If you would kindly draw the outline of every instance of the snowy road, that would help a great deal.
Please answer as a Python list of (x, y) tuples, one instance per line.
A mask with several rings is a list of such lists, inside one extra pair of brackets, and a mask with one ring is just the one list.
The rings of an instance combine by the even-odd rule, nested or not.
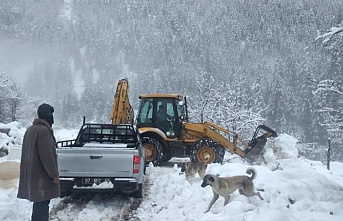
[[(71, 195), (73, 196), (66, 197), (61, 200), (54, 205), (53, 206), (50, 211), (50, 220), (72, 221), (73, 220), (140, 220), (135, 218), (133, 213), (139, 206), (142, 200), (120, 195), (97, 194), (93, 193), (94, 194)], [(90, 211), (92, 215), (90, 217)]]
[[(115, 221), (121, 220), (122, 221), (141, 221), (135, 214), (136, 210), (140, 205), (143, 199), (137, 199), (124, 194), (116, 193), (117, 194), (99, 193), (75, 193), (70, 196), (59, 199), (55, 199), (51, 201), (50, 220), (61, 221), (66, 221), (81, 220), (86, 221), (90, 220)], [(144, 183), (143, 189), (143, 193), (147, 194), (150, 184), (148, 179), (146, 176)]]
[[(134, 215), (136, 210), (140, 205), (143, 199), (136, 199), (127, 195), (118, 193), (116, 194), (100, 193), (76, 193), (67, 197), (54, 199), (50, 202), (50, 220), (61, 221), (68, 221), (81, 220), (85, 221), (96, 220), (103, 221), (120, 220), (124, 221), (128, 220), (133, 221), (137, 221), (141, 220)], [(9, 189), (17, 186), (19, 174), (19, 162), (8, 161), (0, 163), (0, 188)], [(150, 185), (148, 177), (145, 178), (143, 190), (146, 195), (149, 190)], [(16, 195), (16, 187), (14, 193), (12, 194)]]

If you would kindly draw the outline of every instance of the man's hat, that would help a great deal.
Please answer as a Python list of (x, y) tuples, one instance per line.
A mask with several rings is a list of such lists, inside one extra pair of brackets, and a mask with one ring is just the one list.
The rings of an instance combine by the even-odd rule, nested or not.
[(37, 113), (39, 118), (42, 119), (46, 120), (48, 123), (52, 125), (54, 122), (53, 116), (54, 110), (54, 108), (48, 104), (44, 103), (42, 104), (38, 107)]

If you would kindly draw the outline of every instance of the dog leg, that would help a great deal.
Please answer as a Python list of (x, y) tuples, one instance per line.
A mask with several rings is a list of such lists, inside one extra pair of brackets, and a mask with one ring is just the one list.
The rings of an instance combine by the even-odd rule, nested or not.
[(257, 196), (262, 200), (264, 200), (260, 194), (261, 193), (257, 192), (253, 194), (256, 196)]
[(198, 173), (201, 178), (203, 178), (205, 175), (205, 170), (199, 170)]
[(245, 195), (242, 190), (243, 189), (239, 189), (239, 194), (241, 195)]
[(214, 195), (206, 211), (204, 212), (207, 213), (209, 211), (212, 206), (216, 201), (219, 197), (219, 194), (215, 193), (214, 194)]
[(230, 197), (230, 195), (228, 195), (224, 197), (225, 201), (224, 202), (224, 206), (225, 206), (229, 203)]
[(260, 198), (258, 199), (264, 200), (260, 194), (259, 192), (253, 192), (253, 190), (249, 189), (251, 190), (247, 189), (249, 190), (245, 189), (239, 189), (239, 193), (242, 195), (245, 195), (247, 197), (257, 196)]
[(195, 174), (191, 173), (186, 173), (186, 180), (190, 182), (191, 180), (195, 178)]

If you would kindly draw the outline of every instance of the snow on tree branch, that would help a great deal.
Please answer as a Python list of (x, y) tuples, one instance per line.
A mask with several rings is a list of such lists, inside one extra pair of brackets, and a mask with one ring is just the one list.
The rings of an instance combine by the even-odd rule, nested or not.
[(10, 81), (10, 77), (8, 76), (6, 72), (0, 72), (0, 87), (4, 88), (8, 86), (8, 82)]
[(317, 88), (313, 93), (314, 95), (320, 92), (331, 92), (336, 93), (340, 95), (343, 95), (343, 91), (342, 90), (339, 86), (338, 83), (332, 80), (326, 79), (328, 80), (323, 80), (318, 83)]
[(326, 33), (322, 35), (316, 37), (315, 40), (315, 41), (322, 40), (322, 43), (325, 43), (329, 41), (333, 35), (339, 34), (339, 33), (343, 32), (343, 27), (333, 27), (331, 28), (330, 28), (329, 32)]
[(333, 108), (329, 107), (325, 107), (323, 108), (318, 110), (318, 112), (323, 113), (327, 112), (330, 113), (340, 113), (340, 110), (337, 110)]

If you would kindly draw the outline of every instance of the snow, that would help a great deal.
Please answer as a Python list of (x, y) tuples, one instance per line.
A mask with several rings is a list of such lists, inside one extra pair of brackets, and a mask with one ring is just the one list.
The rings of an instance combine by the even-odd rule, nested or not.
[(88, 187), (77, 187), (75, 184), (74, 188), (83, 189), (94, 189), (92, 188), (99, 189), (109, 189), (113, 188), (114, 185), (113, 184), (111, 181), (106, 181), (98, 184), (94, 183), (92, 186)]
[(329, 41), (333, 35), (340, 33), (343, 31), (343, 27), (334, 27), (330, 28), (329, 32), (326, 33), (322, 35), (316, 37), (315, 40), (316, 41), (322, 39), (322, 43), (325, 43)]
[[(239, 158), (227, 153), (223, 164), (209, 164), (206, 173), (218, 174), (222, 177), (226, 176), (243, 175), (248, 167), (254, 167), (258, 174), (254, 181), (256, 189), (261, 190), (262, 200), (255, 196), (248, 198), (241, 195), (236, 191), (231, 196), (230, 202), (225, 206), (223, 197), (219, 197), (208, 213), (204, 213), (213, 195), (210, 187), (201, 188), (201, 179), (197, 174), (194, 179), (187, 181), (177, 165), (176, 161), (185, 161), (190, 159), (172, 158), (174, 167), (154, 167), (150, 165), (147, 169), (145, 178), (150, 185), (144, 193), (143, 201), (135, 214), (135, 220), (149, 220), (153, 221), (166, 220), (201, 221), (214, 220), (219, 221), (223, 220), (228, 221), (233, 220), (276, 221), (280, 220), (295, 221), (343, 221), (343, 163), (337, 162), (332, 162), (329, 170), (320, 162), (299, 158), (296, 147), (297, 139), (286, 134), (281, 134), (274, 140), (274, 147), (266, 150), (264, 157), (268, 163), (264, 165), (248, 165)], [(125, 205), (126, 200), (119, 197), (117, 201), (108, 201), (98, 198), (91, 201), (79, 212), (74, 208), (72, 203), (66, 204), (66, 208), (62, 210), (54, 206), (64, 199), (58, 198), (51, 201), (50, 210), (57, 210), (59, 219), (52, 217), (52, 220), (117, 220), (110, 217), (115, 214)], [(32, 205), (29, 201), (16, 198), (18, 183), (17, 179), (11, 188), (0, 188), (0, 220), (9, 221), (30, 220)], [(15, 123), (10, 125), (0, 125), (0, 127), (11, 127), (10, 136), (0, 136), (0, 143), (10, 143), (14, 140), (19, 145), (25, 130)], [(77, 130), (59, 130), (54, 132), (58, 140), (75, 138)], [(7, 156), (0, 158), (0, 163), (10, 161)], [(7, 145), (10, 152), (12, 145)]]

